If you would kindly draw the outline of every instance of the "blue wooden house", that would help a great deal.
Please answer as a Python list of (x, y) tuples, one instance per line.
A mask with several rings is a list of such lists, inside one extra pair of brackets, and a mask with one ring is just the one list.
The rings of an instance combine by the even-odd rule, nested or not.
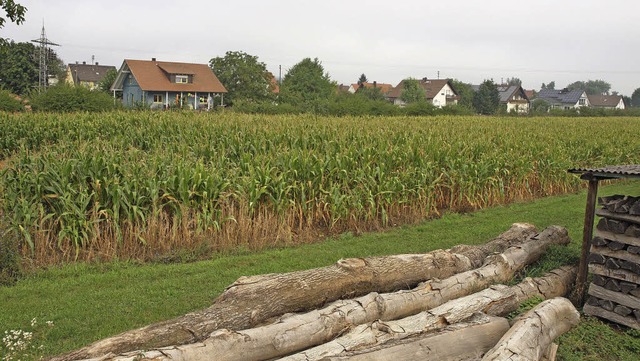
[(200, 64), (156, 61), (155, 57), (151, 61), (137, 60), (125, 60), (119, 70), (111, 90), (115, 95), (117, 91), (122, 92), (123, 104), (127, 107), (141, 106), (153, 109), (169, 108), (174, 106), (185, 107), (192, 109), (211, 109), (216, 104), (224, 105), (224, 95), (227, 91), (208, 65)]

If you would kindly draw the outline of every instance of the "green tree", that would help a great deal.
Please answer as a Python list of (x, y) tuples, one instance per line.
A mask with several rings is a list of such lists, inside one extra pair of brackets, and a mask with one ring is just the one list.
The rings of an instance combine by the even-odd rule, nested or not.
[(519, 78), (515, 77), (511, 77), (513, 78), (507, 78), (506, 80), (506, 84), (510, 86), (522, 86), (522, 82)]
[(479, 87), (478, 91), (475, 94), (473, 100), (473, 105), (477, 113), (487, 115), (496, 113), (499, 107), (499, 92), (495, 83), (491, 80), (485, 80)]
[(379, 87), (362, 87), (357, 91), (356, 95), (365, 97), (368, 99), (376, 101), (380, 101), (385, 99), (384, 95)]
[(581, 90), (585, 91), (589, 95), (608, 95), (611, 88), (611, 84), (605, 81), (601, 80), (589, 80), (587, 81), (577, 81), (568, 85), (567, 88), (570, 90)]
[(250, 55), (241, 51), (227, 51), (224, 57), (216, 57), (211, 59), (209, 65), (228, 92), (225, 96), (225, 101), (229, 104), (233, 104), (234, 101), (264, 101), (270, 99), (273, 95), (272, 75), (267, 70), (265, 64), (259, 61), (257, 56)]
[(631, 96), (631, 103), (630, 103), (632, 107), (640, 107), (640, 88), (636, 88), (638, 89), (635, 89)]
[(367, 82), (368, 80), (365, 74), (364, 73), (359, 77), (358, 84), (361, 85), (362, 85), (362, 84)]
[(401, 93), (400, 98), (404, 103), (409, 104), (426, 101), (426, 93), (424, 89), (420, 84), (418, 79), (413, 78), (408, 78), (403, 81), (403, 88)]
[(550, 107), (550, 105), (546, 100), (542, 99), (534, 99), (531, 103), (531, 112), (535, 114), (538, 114), (547, 113)]
[(300, 105), (307, 106), (311, 105), (316, 106), (320, 101), (329, 100), (333, 95), (335, 97), (337, 84), (331, 81), (328, 73), (325, 73), (324, 69), (318, 58), (312, 59), (306, 58), (293, 66), (285, 75), (280, 90), (280, 95), (283, 101), (295, 105)]
[[(25, 15), (27, 8), (17, 3), (12, 0), (0, 0), (0, 7), (5, 13), (7, 18), (18, 25), (22, 24), (25, 20)], [(6, 18), (0, 16), (0, 28), (4, 27), (5, 21), (6, 23)]]
[(547, 89), (554, 90), (555, 88), (555, 81), (552, 81), (547, 84), (543, 83), (542, 84), (541, 89)]
[(454, 79), (452, 81), (452, 85), (459, 97), (458, 103), (457, 104), (464, 107), (468, 109), (473, 109), (473, 100), (475, 92), (470, 84)]
[(36, 48), (33, 44), (24, 42), (18, 43), (11, 41), (0, 44), (0, 86), (16, 94), (23, 95), (33, 88), (38, 85), (38, 69), (39, 65), (37, 59), (35, 58)]
[(110, 93), (110, 87), (112, 86), (116, 79), (117, 75), (117, 71), (113, 69), (110, 69), (98, 83), (97, 88), (102, 91), (105, 92)]

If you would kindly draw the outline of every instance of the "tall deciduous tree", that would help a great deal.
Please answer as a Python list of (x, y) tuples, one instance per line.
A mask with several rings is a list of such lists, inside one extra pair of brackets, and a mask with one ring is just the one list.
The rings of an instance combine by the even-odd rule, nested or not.
[(0, 44), (0, 86), (13, 93), (23, 95), (38, 84), (38, 64), (35, 58), (36, 47), (31, 43), (22, 42), (18, 43), (11, 41)]
[(336, 90), (337, 84), (330, 79), (329, 74), (325, 72), (321, 62), (317, 59), (305, 58), (290, 69), (284, 77), (280, 90), (280, 96), (284, 101), (294, 105), (311, 104), (320, 100), (325, 100), (329, 99), (336, 94)]
[(269, 99), (272, 95), (273, 86), (271, 81), (272, 76), (267, 70), (265, 64), (259, 61), (257, 56), (250, 55), (241, 51), (227, 51), (224, 57), (215, 57), (210, 60), (210, 66), (218, 78), (228, 91), (228, 93), (225, 99), (229, 105), (238, 100), (261, 101)]
[[(27, 8), (17, 3), (12, 0), (0, 0), (0, 7), (6, 15), (9, 20), (19, 25), (24, 22), (25, 18), (24, 18)], [(6, 19), (2, 16), (0, 16), (0, 29), (5, 25)]]
[(507, 78), (506, 80), (506, 84), (510, 86), (521, 86), (522, 84), (522, 80), (516, 77), (511, 77), (513, 78)]
[(469, 109), (473, 109), (473, 100), (475, 92), (474, 91), (470, 84), (454, 79), (452, 81), (452, 85), (459, 97), (458, 104), (459, 105)]
[[(32, 88), (37, 86), (38, 82), (39, 66), (39, 61), (36, 57), (37, 47), (31, 43), (23, 42), (18, 43), (11, 41), (0, 44), (0, 86), (16, 94), (25, 94)], [(59, 80), (63, 78), (65, 71), (64, 64), (53, 50), (50, 50), (49, 58), (48, 75), (57, 77)]]
[(634, 107), (640, 107), (640, 88), (638, 88), (632, 93), (631, 98), (631, 106)]
[(547, 84), (543, 83), (542, 84), (541, 89), (547, 89), (554, 90), (555, 88), (555, 81), (552, 81)]
[(587, 81), (577, 81), (568, 85), (567, 88), (570, 90), (581, 90), (585, 91), (589, 95), (608, 95), (611, 88), (611, 84), (605, 81), (601, 80), (589, 80)]
[(426, 93), (424, 89), (420, 85), (419, 81), (414, 78), (408, 78), (403, 81), (403, 89), (400, 96), (400, 100), (407, 104), (422, 102), (426, 101)]
[(473, 103), (474, 107), (479, 114), (494, 114), (498, 110), (500, 97), (499, 96), (499, 92), (495, 83), (491, 80), (485, 80), (479, 87), (478, 91), (474, 94)]

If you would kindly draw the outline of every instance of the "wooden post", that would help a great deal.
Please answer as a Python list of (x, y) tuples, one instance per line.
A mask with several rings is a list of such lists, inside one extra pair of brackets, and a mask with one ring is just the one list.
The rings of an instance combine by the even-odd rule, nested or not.
[(593, 236), (593, 230), (595, 215), (595, 210), (597, 198), (598, 184), (599, 180), (590, 173), (586, 173), (580, 178), (589, 181), (584, 223), (583, 234), (583, 240), (580, 261), (576, 281), (574, 299), (574, 303), (578, 306), (582, 305), (586, 287), (586, 282), (588, 270), (588, 262), (590, 243)]

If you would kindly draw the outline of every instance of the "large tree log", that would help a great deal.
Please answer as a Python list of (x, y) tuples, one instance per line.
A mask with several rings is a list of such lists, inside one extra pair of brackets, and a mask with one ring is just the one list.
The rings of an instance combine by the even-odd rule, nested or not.
[(334, 265), (322, 268), (282, 274), (273, 274), (240, 278), (230, 286), (206, 309), (117, 335), (94, 343), (79, 350), (54, 358), (58, 361), (64, 361), (95, 357), (111, 353), (118, 354), (139, 349), (147, 349), (198, 342), (217, 329), (241, 330), (256, 326), (272, 318), (288, 313), (314, 309), (335, 300), (360, 296), (372, 292), (387, 292), (410, 288), (421, 282), (434, 278), (445, 278), (457, 273), (469, 270), (483, 263), (486, 256), (496, 251), (500, 252), (513, 245), (521, 243), (537, 233), (533, 225), (519, 223), (485, 245), (461, 249), (454, 252), (438, 250), (425, 254), (404, 255), (340, 260)]
[[(394, 321), (366, 323), (356, 327), (344, 336), (303, 352), (287, 357), (281, 360), (317, 360), (330, 356), (339, 356), (346, 352), (383, 345), (427, 332), (432, 332), (468, 319), (478, 312), (483, 312), (493, 315), (505, 315), (517, 309), (520, 303), (527, 299), (535, 296), (549, 298), (566, 294), (575, 278), (576, 272), (575, 267), (562, 267), (542, 277), (534, 279), (528, 278), (516, 286), (510, 287), (498, 285), (469, 296), (450, 301), (429, 311), (400, 320)], [(301, 338), (313, 338), (319, 330), (324, 332), (328, 328), (336, 326), (334, 317), (353, 317), (356, 313), (361, 319), (365, 312), (376, 313), (378, 308), (375, 302), (380, 299), (371, 294), (358, 300), (361, 309), (352, 304), (350, 309), (345, 308), (329, 313), (314, 311), (303, 318), (293, 316), (281, 322), (287, 323), (294, 319), (298, 321), (297, 327), (286, 327), (285, 331), (277, 331), (278, 322), (271, 328), (261, 327), (257, 329), (234, 332), (222, 330), (213, 333), (209, 339), (201, 343), (170, 347), (144, 352), (133, 352), (115, 357), (109, 355), (99, 359), (124, 361), (143, 360), (263, 360), (273, 358), (273, 347), (279, 348), (282, 354), (290, 352), (291, 341)], [(269, 336), (268, 332), (280, 332)], [(315, 322), (315, 326), (305, 322)], [(338, 301), (337, 304), (347, 301)]]
[[(378, 319), (386, 320), (404, 317), (435, 307), (449, 300), (460, 297), (487, 287), (493, 283), (506, 281), (512, 278), (517, 271), (538, 259), (551, 244), (565, 244), (569, 241), (565, 228), (551, 226), (537, 236), (520, 245), (509, 248), (502, 254), (491, 257), (488, 264), (478, 269), (461, 273), (441, 281), (435, 280), (424, 283), (412, 290), (385, 294), (372, 293), (354, 300), (344, 300), (336, 302), (323, 309), (304, 314), (285, 317), (278, 322), (261, 327), (240, 331), (222, 329), (214, 332), (205, 342), (163, 349), (162, 353), (170, 355), (169, 359), (180, 360), (212, 359), (221, 360), (259, 360), (281, 356), (329, 341), (354, 325), (373, 322)], [(156, 355), (147, 352), (142, 355)]]
[(326, 357), (340, 356), (344, 353), (376, 345), (383, 345), (420, 334), (431, 332), (467, 319), (477, 312), (482, 312), (492, 315), (505, 315), (517, 309), (521, 302), (535, 296), (547, 298), (562, 296), (567, 293), (575, 279), (576, 271), (575, 267), (566, 267), (556, 270), (542, 278), (528, 279), (517, 285), (512, 287), (496, 285), (477, 293), (450, 301), (440, 306), (413, 316), (394, 321), (377, 321), (373, 323), (360, 325), (341, 337), (321, 345), (281, 359), (281, 361), (303, 361), (320, 360)]
[(430, 334), (426, 334), (400, 341), (393, 345), (383, 345), (362, 351), (348, 352), (344, 356), (328, 357), (322, 361), (338, 361), (342, 360), (357, 361), (419, 360), (432, 360), (445, 361), (478, 359), (496, 344), (509, 328), (509, 323), (505, 318), (489, 316), (478, 314), (468, 321), (455, 324), (447, 327), (440, 332)]
[(482, 361), (498, 360), (503, 361), (524, 361), (541, 360), (555, 339), (566, 332), (579, 323), (579, 313), (570, 301), (564, 298), (558, 297), (543, 302), (527, 313), (524, 317), (519, 319), (503, 337), (496, 346), (489, 351), (482, 359)]

